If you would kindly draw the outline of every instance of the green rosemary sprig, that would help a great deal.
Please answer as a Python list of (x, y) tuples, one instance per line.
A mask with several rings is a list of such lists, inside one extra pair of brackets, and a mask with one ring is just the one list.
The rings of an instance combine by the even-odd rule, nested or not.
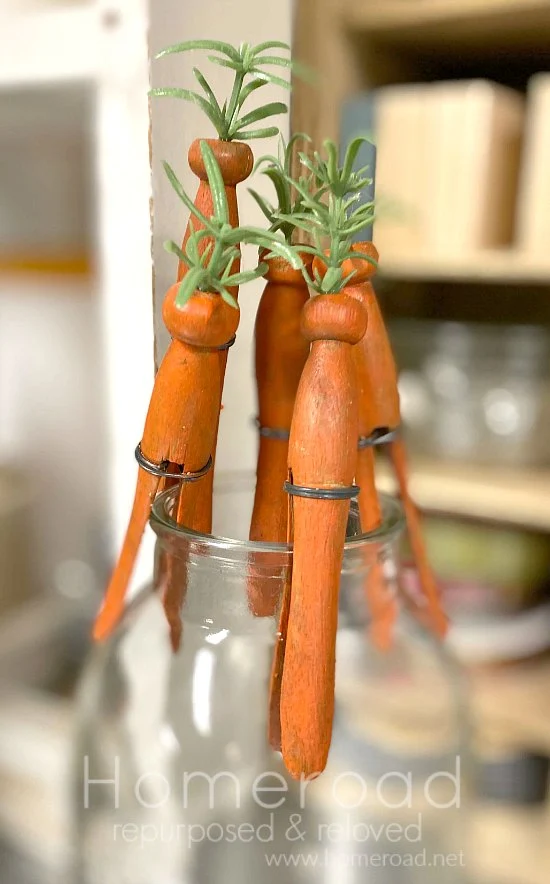
[[(281, 231), (285, 238), (286, 242), (290, 244), (296, 228), (290, 219), (295, 215), (308, 214), (301, 192), (291, 184), (291, 175), (296, 143), (300, 142), (310, 142), (311, 138), (303, 133), (296, 133), (286, 145), (282, 135), (277, 157), (270, 155), (261, 157), (255, 165), (254, 170), (264, 167), (261, 172), (268, 177), (274, 186), (278, 203), (276, 207), (254, 190), (249, 188), (250, 193), (260, 208), (270, 225), (269, 229), (273, 232)], [(298, 180), (301, 190), (311, 191), (314, 179), (312, 174), (309, 170), (306, 175), (301, 175)]]
[(207, 57), (210, 62), (234, 70), (234, 82), (229, 98), (220, 104), (212, 88), (200, 70), (193, 68), (194, 75), (202, 92), (179, 88), (163, 87), (150, 90), (153, 96), (180, 98), (192, 102), (200, 107), (212, 123), (220, 139), (225, 141), (264, 138), (277, 135), (279, 131), (276, 126), (254, 128), (255, 124), (276, 115), (288, 113), (288, 106), (282, 102), (270, 102), (244, 114), (243, 107), (249, 96), (262, 87), (271, 83), (287, 89), (291, 88), (289, 80), (275, 74), (265, 68), (279, 67), (290, 71), (297, 68), (289, 57), (272, 53), (278, 50), (290, 53), (290, 45), (280, 41), (268, 41), (255, 46), (243, 42), (238, 49), (228, 43), (212, 40), (195, 40), (176, 44), (161, 51), (155, 58), (161, 58), (171, 54), (197, 50), (204, 50), (210, 53)]
[(214, 244), (211, 240), (201, 253), (199, 246), (202, 239), (211, 236), (205, 230), (197, 231), (193, 226), (184, 251), (172, 241), (165, 243), (165, 248), (176, 255), (189, 269), (181, 282), (176, 299), (176, 305), (182, 309), (195, 291), (216, 292), (232, 307), (238, 308), (237, 302), (229, 290), (233, 286), (240, 285), (260, 277), (266, 272), (267, 265), (261, 263), (254, 270), (235, 273), (230, 272), (233, 264), (240, 254), (239, 248), (224, 245), (219, 240)]
[(324, 141), (325, 157), (316, 152), (310, 157), (303, 153), (299, 154), (302, 165), (308, 170), (314, 181), (316, 188), (314, 192), (303, 186), (303, 182), (288, 177), (288, 183), (295, 188), (302, 198), (302, 211), (291, 214), (277, 212), (279, 221), (292, 223), (295, 227), (305, 232), (312, 241), (314, 245), (302, 246), (301, 250), (321, 259), (328, 266), (324, 277), (315, 269), (312, 277), (303, 266), (303, 272), (309, 286), (319, 293), (338, 293), (353, 278), (354, 272), (344, 276), (342, 266), (348, 258), (360, 258), (376, 264), (372, 257), (353, 248), (353, 235), (373, 221), (375, 204), (371, 201), (358, 205), (362, 191), (372, 183), (367, 176), (367, 166), (355, 172), (353, 168), (360, 146), (368, 139), (356, 138), (349, 145), (342, 164), (338, 165), (338, 153), (336, 145), (330, 140)]
[(346, 151), (342, 165), (338, 165), (338, 148), (333, 141), (325, 140), (323, 144), (325, 149), (326, 157), (315, 151), (312, 158), (303, 153), (300, 154), (301, 163), (313, 174), (319, 189), (326, 188), (336, 197), (343, 197), (350, 193), (358, 193), (373, 182), (368, 176), (369, 167), (365, 166), (354, 172), (354, 165), (361, 146), (365, 143), (371, 143), (367, 137), (359, 136), (351, 141)]
[[(166, 250), (175, 254), (189, 268), (179, 287), (176, 304), (183, 308), (195, 290), (217, 292), (228, 303), (235, 307), (239, 306), (229, 290), (233, 286), (244, 284), (262, 276), (267, 271), (267, 265), (261, 263), (253, 270), (233, 273), (231, 267), (240, 254), (238, 246), (242, 244), (252, 244), (268, 250), (267, 258), (277, 255), (290, 262), (295, 269), (302, 269), (303, 265), (298, 252), (271, 232), (252, 227), (232, 227), (230, 223), (226, 192), (220, 169), (211, 148), (206, 141), (201, 141), (201, 151), (213, 199), (213, 216), (207, 217), (198, 209), (183, 188), (175, 173), (168, 163), (163, 164), (168, 178), (177, 195), (195, 218), (200, 222), (202, 229), (197, 229), (191, 221), (191, 231), (184, 249), (171, 240), (165, 243)], [(200, 244), (207, 239), (206, 247), (201, 250)]]

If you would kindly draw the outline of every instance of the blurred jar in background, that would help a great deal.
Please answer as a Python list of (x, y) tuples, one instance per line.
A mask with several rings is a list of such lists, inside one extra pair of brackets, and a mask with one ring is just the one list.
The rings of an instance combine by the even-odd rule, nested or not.
[(424, 455), (477, 463), (528, 465), (544, 464), (550, 460), (550, 336), (546, 330), (537, 326), (500, 326), (464, 323), (403, 320), (391, 322), (390, 333), (400, 371), (399, 385), (404, 425), (411, 449)]
[(75, 755), (74, 813), (77, 823), (75, 884), (207, 884), (242, 882), (363, 882), (417, 884), (460, 884), (466, 859), (462, 828), (465, 754), (456, 673), (441, 648), (404, 617), (399, 620), (393, 651), (380, 653), (369, 642), (364, 585), (372, 562), (378, 556), (393, 579), (401, 524), (400, 506), (385, 499), (383, 527), (369, 536), (360, 534), (356, 509), (352, 509), (342, 575), (334, 737), (327, 769), (316, 781), (294, 782), (267, 743), (267, 696), (277, 619), (252, 616), (246, 590), (261, 581), (279, 598), (291, 564), (291, 551), (283, 545), (263, 545), (224, 538), (248, 535), (254, 483), (230, 480), (218, 484), (215, 500), (215, 536), (196, 535), (171, 521), (172, 492), (156, 499), (151, 522), (157, 537), (157, 590), (162, 583), (162, 559), (172, 557), (186, 585), (182, 607), (183, 640), (179, 653), (172, 654), (158, 592), (144, 591), (109, 644), (95, 649), (82, 685), (80, 722)]

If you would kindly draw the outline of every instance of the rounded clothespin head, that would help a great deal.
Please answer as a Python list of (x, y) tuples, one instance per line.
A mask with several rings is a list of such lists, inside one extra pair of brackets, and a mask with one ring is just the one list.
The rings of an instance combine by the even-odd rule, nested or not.
[(219, 165), (224, 184), (228, 186), (234, 186), (248, 178), (252, 171), (254, 163), (254, 159), (252, 151), (248, 144), (236, 141), (224, 141), (217, 139), (197, 139), (191, 144), (188, 154), (188, 160), (191, 170), (203, 181), (209, 181), (201, 150), (201, 142), (205, 141), (210, 147)]
[(196, 291), (183, 307), (179, 307), (176, 302), (180, 284), (176, 282), (168, 291), (164, 299), (162, 313), (164, 324), (172, 337), (191, 346), (203, 346), (218, 348), (228, 343), (235, 334), (239, 324), (240, 310), (226, 303), (218, 293)]
[[(342, 263), (341, 270), (344, 278), (353, 273), (355, 274), (348, 284), (352, 285), (356, 285), (364, 282), (368, 280), (376, 273), (378, 260), (378, 252), (372, 242), (360, 242), (352, 245), (352, 250), (369, 257), (348, 258)], [(313, 273), (316, 273), (323, 279), (328, 269), (327, 264), (320, 258), (316, 256), (313, 262)], [(330, 250), (326, 250), (327, 257)]]
[(310, 299), (305, 305), (302, 312), (301, 327), (302, 333), (306, 339), (312, 342), (318, 340), (336, 340), (351, 344), (357, 344), (363, 337), (367, 327), (367, 314), (360, 302), (340, 292), (340, 294), (318, 295)]
[[(304, 278), (302, 270), (293, 268), (291, 264), (285, 259), (275, 255), (270, 258), (265, 257), (270, 254), (270, 249), (266, 247), (259, 248), (259, 262), (268, 264), (268, 271), (264, 274), (264, 278), (270, 282), (289, 285), (293, 285), (304, 284)], [(304, 267), (309, 271), (313, 261), (313, 255), (300, 251), (299, 254)], [(301, 248), (298, 244), (297, 249)]]
[(379, 256), (377, 249), (372, 242), (368, 241), (356, 243), (352, 245), (352, 250), (361, 253), (359, 254), (369, 256), (372, 260), (370, 261), (363, 257), (353, 258), (349, 258), (345, 260), (342, 266), (343, 275), (346, 276), (355, 270), (355, 275), (350, 282), (351, 285), (362, 283), (373, 277), (376, 272)]

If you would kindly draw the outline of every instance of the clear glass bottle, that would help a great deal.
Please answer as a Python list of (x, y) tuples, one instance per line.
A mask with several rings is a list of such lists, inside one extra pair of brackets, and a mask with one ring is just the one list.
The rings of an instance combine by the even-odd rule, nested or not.
[(374, 556), (383, 559), (392, 580), (402, 523), (399, 505), (384, 499), (384, 526), (370, 535), (361, 535), (353, 502), (342, 572), (340, 627), (337, 642), (337, 676), (334, 736), (327, 770), (314, 782), (295, 783), (267, 742), (267, 696), (272, 654), (277, 628), (276, 617), (254, 617), (246, 599), (252, 583), (262, 580), (279, 596), (292, 561), (289, 547), (225, 539), (247, 535), (254, 483), (230, 479), (218, 485), (215, 498), (216, 536), (197, 535), (176, 525), (170, 517), (173, 494), (168, 492), (156, 500), (150, 522), (157, 536), (157, 563), (154, 587), (160, 587), (166, 555), (176, 561), (187, 585), (181, 612), (183, 635), (180, 651), (173, 655), (158, 592), (147, 589), (134, 601), (114, 639), (94, 651), (81, 686), (79, 731), (75, 755), (75, 884), (207, 884), (242, 882), (358, 881), (453, 884), (462, 880), (461, 835), (459, 825), (464, 752), (459, 724), (461, 712), (453, 670), (442, 649), (403, 615), (398, 622), (393, 650), (382, 654), (369, 645), (364, 583)]

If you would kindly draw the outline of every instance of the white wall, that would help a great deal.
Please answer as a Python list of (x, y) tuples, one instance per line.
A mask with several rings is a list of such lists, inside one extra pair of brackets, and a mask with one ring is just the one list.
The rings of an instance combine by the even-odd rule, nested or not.
[[(158, 313), (164, 292), (174, 282), (177, 260), (163, 250), (162, 243), (168, 239), (181, 240), (187, 220), (182, 206), (164, 176), (161, 163), (164, 158), (173, 166), (189, 193), (194, 195), (198, 182), (187, 166), (187, 149), (194, 138), (215, 136), (210, 123), (194, 105), (172, 99), (154, 99), (152, 105), (153, 139), (155, 301)], [(222, 39), (237, 45), (241, 42), (259, 43), (271, 39), (290, 41), (292, 0), (278, 0), (267, 3), (260, 0), (206, 0), (186, 3), (179, 0), (154, 0), (151, 4), (151, 30), (150, 39), (152, 55), (166, 46), (180, 41), (199, 38)], [(253, 328), (257, 306), (263, 285), (261, 280), (242, 289), (240, 296), (241, 320), (237, 344), (230, 350), (217, 459), (218, 469), (252, 469), (255, 464), (257, 437), (250, 423), (256, 408), (253, 375)], [(172, 56), (152, 63), (153, 86), (174, 85), (193, 89), (197, 85), (192, 73), (193, 65), (203, 70), (219, 99), (229, 93), (232, 81), (231, 71), (208, 63), (205, 53), (197, 53)], [(270, 183), (259, 174), (240, 187), (239, 199), (241, 222), (262, 226), (265, 219), (245, 189), (250, 186), (271, 196)], [(288, 100), (288, 92), (269, 86), (260, 91), (262, 101)], [(268, 152), (276, 152), (276, 140), (250, 142), (256, 157)], [(166, 335), (157, 319), (157, 341), (159, 354), (166, 346)], [(244, 266), (253, 267), (258, 255), (254, 249), (245, 249)], [(280, 117), (277, 121), (286, 136), (289, 118)]]
[[(31, 488), (28, 496), (32, 503), (26, 516), (27, 532), (19, 539), (28, 563), (33, 589), (52, 590), (70, 570), (79, 580), (98, 579), (110, 554), (106, 550), (108, 504), (107, 499), (104, 395), (98, 287), (94, 280), (79, 275), (14, 274), (0, 272), (0, 469), (18, 468)], [(2, 257), (51, 255), (63, 258), (86, 253), (93, 223), (90, 195), (91, 112), (92, 96), (89, 86), (0, 90), (0, 250)], [(4, 584), (7, 563), (0, 556), (0, 595), (11, 592)], [(13, 594), (24, 596), (23, 586)], [(0, 511), (7, 502), (0, 498)]]

